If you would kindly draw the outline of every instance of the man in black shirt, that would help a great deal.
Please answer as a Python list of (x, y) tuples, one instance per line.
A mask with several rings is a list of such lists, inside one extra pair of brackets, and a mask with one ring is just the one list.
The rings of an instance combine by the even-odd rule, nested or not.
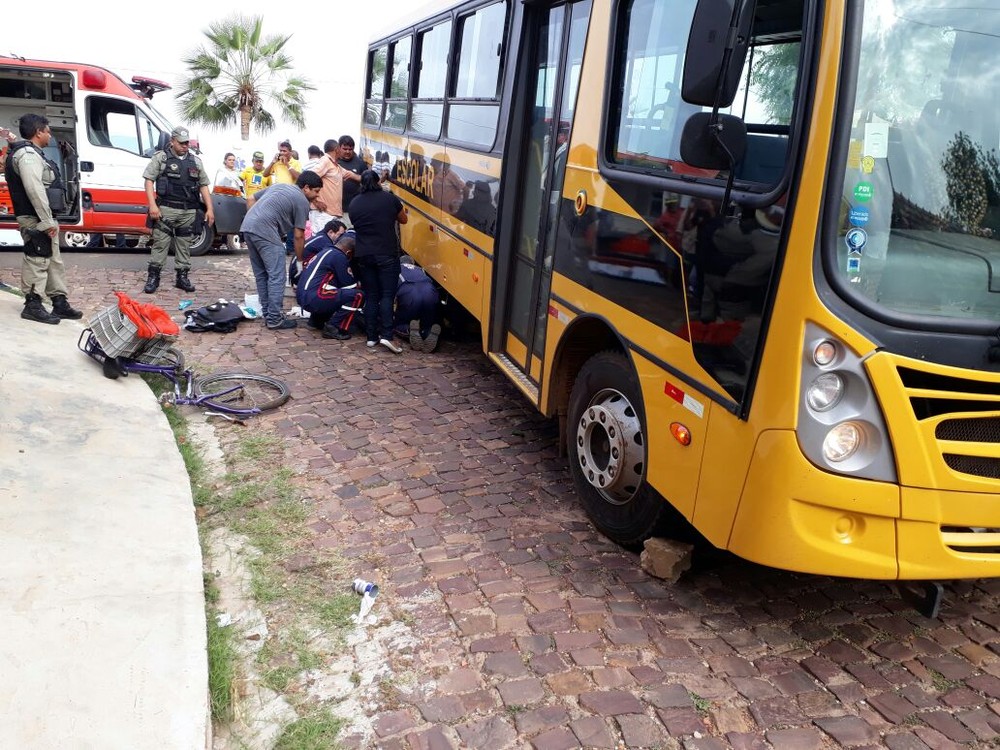
[[(368, 168), (365, 162), (355, 151), (355, 141), (350, 135), (343, 135), (338, 140), (339, 151), (336, 162), (344, 169), (358, 176)], [(345, 214), (349, 214), (349, 204), (359, 192), (360, 182), (346, 177), (343, 181), (342, 198), (342, 209)]]

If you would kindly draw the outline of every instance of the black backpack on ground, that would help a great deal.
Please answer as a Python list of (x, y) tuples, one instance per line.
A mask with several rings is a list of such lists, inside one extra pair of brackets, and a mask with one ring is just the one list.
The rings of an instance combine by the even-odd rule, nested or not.
[(184, 329), (194, 332), (214, 331), (220, 333), (228, 333), (236, 330), (239, 322), (245, 319), (242, 309), (235, 303), (222, 300), (215, 303), (185, 312)]

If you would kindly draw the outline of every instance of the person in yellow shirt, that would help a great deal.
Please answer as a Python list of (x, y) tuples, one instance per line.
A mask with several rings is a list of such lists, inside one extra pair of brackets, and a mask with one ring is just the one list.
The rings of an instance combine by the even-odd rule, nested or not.
[(250, 197), (260, 190), (272, 184), (272, 178), (264, 174), (264, 156), (263, 152), (258, 151), (253, 153), (252, 160), (252, 165), (245, 168), (240, 174), (240, 178), (243, 182), (245, 195), (246, 199)]
[(301, 164), (293, 156), (290, 142), (282, 141), (279, 145), (279, 150), (268, 166), (264, 171), (264, 177), (272, 177), (272, 184), (295, 184), (298, 177), (302, 170)]

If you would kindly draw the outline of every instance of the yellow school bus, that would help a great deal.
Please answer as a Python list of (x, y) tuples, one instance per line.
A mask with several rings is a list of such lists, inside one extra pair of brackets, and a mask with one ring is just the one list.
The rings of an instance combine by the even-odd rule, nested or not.
[(952, 0), (478, 0), (428, 13), (370, 44), (362, 149), (410, 210), (401, 245), (481, 324), (484, 352), (543, 414), (557, 418), (580, 500), (599, 531), (627, 547), (687, 522), (713, 544), (756, 562), (790, 570), (879, 579), (919, 580), (991, 576), (1000, 573), (1000, 106), (1000, 8)]

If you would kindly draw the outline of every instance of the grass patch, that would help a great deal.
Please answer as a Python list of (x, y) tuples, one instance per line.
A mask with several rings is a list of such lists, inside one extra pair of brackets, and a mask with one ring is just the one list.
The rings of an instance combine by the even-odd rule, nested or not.
[(698, 712), (704, 714), (708, 712), (712, 705), (711, 701), (700, 696), (694, 693), (689, 693), (694, 706)]
[(209, 689), (212, 718), (218, 721), (230, 721), (233, 716), (233, 705), (234, 685), (237, 673), (237, 654), (230, 627), (220, 627), (212, 613), (208, 613), (207, 623)]
[(237, 452), (238, 456), (243, 459), (256, 462), (269, 458), (274, 454), (282, 452), (282, 444), (280, 439), (271, 435), (257, 434), (259, 435), (251, 435), (243, 439), (238, 447)]
[(326, 711), (320, 711), (302, 718), (286, 726), (275, 745), (273, 750), (331, 750), (336, 747), (336, 739), (342, 725), (343, 721)]
[(960, 685), (959, 682), (947, 678), (942, 674), (936, 670), (930, 669), (929, 672), (931, 677), (932, 685), (935, 689), (941, 692), (948, 692), (954, 689)]
[(293, 626), (285, 633), (279, 636), (277, 640), (266, 643), (257, 654), (257, 661), (262, 667), (262, 673), (265, 685), (278, 692), (284, 692), (297, 675), (304, 671), (320, 667), (324, 662), (323, 657), (312, 648), (312, 640), (303, 628)]
[[(352, 565), (328, 551), (319, 551), (308, 543), (310, 511), (294, 471), (281, 465), (285, 449), (282, 439), (252, 430), (220, 432), (227, 461), (227, 473), (217, 486), (210, 486), (206, 463), (190, 436), (188, 425), (180, 409), (163, 407), (190, 476), (193, 496), (199, 509), (199, 535), (203, 543), (212, 529), (223, 527), (243, 535), (252, 551), (243, 558), (250, 573), (250, 594), (257, 603), (282, 613), (280, 622), (257, 653), (256, 659), (264, 685), (276, 692), (290, 694), (301, 672), (323, 667), (331, 640), (335, 643), (352, 624), (350, 616), (358, 611), (361, 599), (347, 589), (353, 574)], [(233, 627), (219, 627), (214, 616), (220, 597), (213, 573), (204, 573), (211, 710), (214, 721), (229, 722), (237, 712), (235, 685), (239, 677), (239, 655)], [(275, 750), (332, 750), (343, 721), (322, 710), (304, 716), (283, 729)], [(157, 396), (172, 387), (163, 378), (151, 377), (147, 381)], [(357, 685), (361, 675), (351, 675)]]
[(334, 595), (317, 602), (315, 610), (321, 622), (327, 627), (339, 630), (348, 628), (353, 625), (351, 617), (359, 611), (361, 598), (352, 593)]

